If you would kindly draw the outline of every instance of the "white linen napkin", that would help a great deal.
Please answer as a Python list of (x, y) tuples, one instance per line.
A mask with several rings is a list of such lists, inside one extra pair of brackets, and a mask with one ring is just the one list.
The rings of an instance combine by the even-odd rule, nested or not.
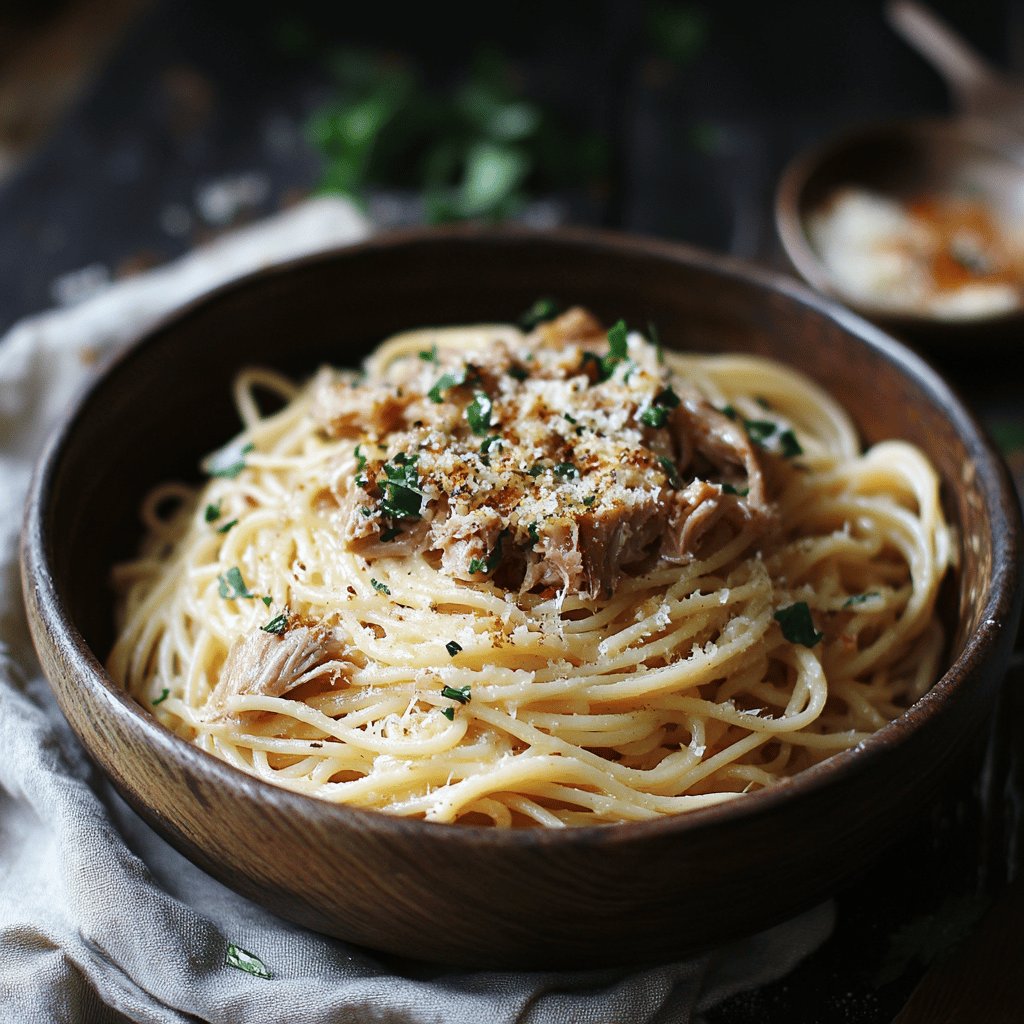
[[(60, 1022), (262, 1022), (420, 1024), (560, 1024), (564, 1022), (685, 1024), (728, 995), (781, 976), (824, 941), (833, 926), (833, 906), (827, 903), (781, 926), (702, 957), (653, 969), (562, 972), (474, 972), (396, 961), (290, 925), (217, 883), (169, 847), (124, 804), (90, 763), (56, 707), (32, 651), (21, 605), (16, 542), (32, 463), (49, 429), (87, 378), (94, 360), (173, 308), (232, 277), (282, 259), (364, 237), (370, 228), (352, 206), (340, 200), (318, 199), (221, 239), (163, 268), (122, 282), (72, 308), (45, 313), (17, 324), (0, 343), (0, 977), (0, 1020), (26, 1024)], [(271, 975), (264, 979), (226, 963), (229, 944), (256, 955)]]

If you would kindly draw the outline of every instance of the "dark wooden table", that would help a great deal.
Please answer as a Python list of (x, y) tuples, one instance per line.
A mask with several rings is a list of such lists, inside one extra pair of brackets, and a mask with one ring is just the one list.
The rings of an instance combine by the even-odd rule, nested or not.
[[(480, 47), (498, 47), (518, 69), (526, 94), (607, 143), (608, 165), (596, 186), (547, 197), (562, 218), (682, 240), (779, 268), (785, 266), (770, 216), (774, 187), (783, 165), (802, 147), (854, 122), (949, 110), (940, 79), (886, 26), (880, 3), (851, 0), (740, 3), (522, 2), (498, 11), (478, 5), (427, 5), (386, 15), (375, 5), (289, 4), (286, 16), (275, 3), (168, 1), (120, 5), (137, 18), (107, 57), (81, 61), (73, 94), (47, 108), (52, 116), (68, 108), (47, 138), (0, 182), (0, 327), (103, 282), (179, 255), (233, 223), (270, 212), (308, 192), (318, 180), (321, 161), (304, 139), (301, 125), (331, 91), (325, 61), (333, 49), (359, 44), (397, 52), (420, 63), (433, 84), (457, 78)], [(875, 1022), (941, 1020), (960, 989), (935, 983), (958, 975), (940, 964), (982, 964), (1020, 921), (1020, 895), (1006, 885), (1020, 867), (1021, 691), (1007, 686), (983, 773), (966, 777), (925, 825), (837, 897), (838, 919), (834, 937), (786, 979), (732, 999), (711, 1014), (714, 1024), (793, 1021)], [(1011, 458), (1024, 466), (1024, 376), (1016, 362), (997, 353), (988, 361), (927, 352), (1011, 447)], [(1024, 2), (943, 0), (932, 5), (991, 61), (1012, 70), (1024, 70)], [(1005, 994), (983, 1012), (987, 1024), (1024, 1018)], [(669, 46), (654, 29), (667, 15), (686, 30)], [(398, 221), (410, 216), (408, 203), (379, 202), (375, 209)], [(227, 184), (235, 200), (218, 211), (210, 189)], [(974, 948), (944, 960), (964, 936)], [(68, 70), (60, 53), (49, 54), (56, 68)], [(110, 22), (110, 40), (127, 18)], [(956, 1020), (980, 1019), (960, 1010)]]

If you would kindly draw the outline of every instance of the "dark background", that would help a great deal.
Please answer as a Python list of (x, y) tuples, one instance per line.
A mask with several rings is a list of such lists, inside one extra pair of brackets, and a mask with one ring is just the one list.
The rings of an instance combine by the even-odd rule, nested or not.
[[(939, 76), (888, 27), (881, 3), (852, 0), (796, 0), (786, 3), (528, 2), (509, 5), (259, 3), (151, 0), (0, 4), (0, 332), (19, 318), (185, 252), (218, 232), (296, 201), (316, 188), (325, 170), (322, 155), (308, 141), (309, 118), (338, 96), (338, 54), (367, 50), (420, 70), (423, 92), (447, 95), (466, 79), (475, 56), (489, 52), (509, 68), (518, 93), (544, 112), (574, 155), (589, 154), (575, 174), (529, 177), (516, 215), (538, 223), (587, 223), (681, 240), (784, 268), (770, 212), (781, 168), (803, 147), (862, 121), (950, 112), (949, 96)], [(976, 937), (985, 912), (1005, 899), (1005, 885), (1016, 869), (1019, 824), (1013, 799), (1020, 699), (1013, 688), (1004, 697), (985, 774), (968, 776), (924, 827), (838, 897), (838, 925), (831, 940), (786, 980), (733, 999), (710, 1015), (715, 1024), (893, 1021), (930, 967), (941, 966), (965, 936)], [(988, 60), (1020, 77), (1024, 67), (1024, 2), (938, 0), (930, 5)], [(424, 216), (415, 172), (395, 166), (364, 194), (370, 212), (384, 227)], [(219, 212), (210, 206), (210, 186), (220, 184), (234, 198)], [(983, 416), (997, 415), (977, 386), (970, 396)], [(1003, 380), (1004, 405), (1006, 359), (993, 366)]]

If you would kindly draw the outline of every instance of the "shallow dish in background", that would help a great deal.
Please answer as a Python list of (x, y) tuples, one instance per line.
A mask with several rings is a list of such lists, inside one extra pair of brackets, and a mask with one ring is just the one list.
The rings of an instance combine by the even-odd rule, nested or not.
[[(803, 278), (820, 291), (833, 296), (880, 325), (921, 344), (1016, 337), (1024, 323), (1024, 301), (1012, 309), (955, 318), (932, 313), (902, 310), (844, 290), (826, 265), (811, 236), (810, 222), (841, 189), (858, 189), (904, 204), (924, 196), (969, 196), (991, 211), (996, 224), (1024, 224), (1024, 138), (985, 122), (967, 119), (954, 121), (930, 120), (901, 121), (852, 129), (796, 157), (784, 171), (776, 193), (775, 212), (777, 230), (790, 261)], [(1019, 267), (1019, 292), (1024, 298), (1024, 259)]]
[[(976, 746), (1012, 646), (1020, 600), (1018, 557), (1019, 513), (1003, 468), (974, 421), (933, 371), (875, 328), (795, 284), (689, 248), (584, 231), (545, 233), (467, 228), (393, 235), (293, 262), (240, 280), (183, 309), (146, 334), (103, 374), (52, 439), (33, 479), (23, 534), (23, 583), (34, 639), (60, 706), (83, 743), (128, 801), (176, 847), (224, 883), (292, 921), (377, 949), (446, 963), (509, 968), (616, 965), (678, 958), (779, 921), (832, 892), (913, 825)], [(950, 668), (923, 699), (864, 743), (766, 791), (692, 813), (646, 822), (555, 831), (436, 825), (327, 803), (274, 787), (225, 764), (176, 737), (111, 682), (102, 665), (114, 637), (109, 568), (133, 553), (142, 531), (136, 514), (141, 497), (162, 479), (198, 477), (198, 460), (237, 428), (229, 396), (232, 376), (243, 365), (264, 364), (299, 376), (324, 361), (354, 365), (383, 337), (416, 325), (512, 320), (541, 294), (587, 305), (606, 322), (657, 323), (663, 341), (684, 349), (751, 352), (798, 366), (832, 392), (849, 409), (867, 443), (902, 436), (924, 449), (942, 478), (947, 516), (963, 538), (960, 570), (945, 588)]]

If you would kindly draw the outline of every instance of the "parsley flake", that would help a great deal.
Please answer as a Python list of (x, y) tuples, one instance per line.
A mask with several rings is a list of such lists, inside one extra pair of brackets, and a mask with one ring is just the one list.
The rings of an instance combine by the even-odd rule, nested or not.
[(227, 950), (224, 963), (228, 966), (241, 970), (263, 979), (270, 979), (272, 975), (259, 957), (233, 944), (229, 944)]
[(539, 541), (539, 535), (537, 529), (537, 522), (536, 521), (529, 523), (528, 529), (528, 533), (530, 540), (533, 544), (537, 544)]
[(641, 423), (652, 428), (659, 429), (665, 425), (670, 412), (670, 410), (662, 406), (655, 405), (651, 405), (644, 410), (640, 417)]
[(438, 352), (436, 343), (428, 350), (422, 350), (418, 352), (419, 358), (424, 361), (434, 363), (438, 363)]
[(774, 421), (766, 420), (752, 420), (744, 419), (743, 422), (744, 427), (751, 441), (758, 445), (763, 446), (765, 442), (777, 432), (778, 427)]
[(490, 555), (486, 559), (472, 558), (469, 564), (469, 573), (474, 574), (480, 572), (491, 573), (500, 563), (502, 556), (502, 548), (505, 537), (507, 533), (507, 529), (503, 529), (499, 534), (494, 548)]
[(429, 391), (428, 395), (432, 402), (436, 404), (440, 404), (444, 401), (443, 392), (466, 383), (467, 376), (465, 366), (461, 370), (454, 373), (446, 373), (442, 375)]
[(287, 628), (288, 616), (286, 612), (282, 612), (260, 628), (265, 632), (276, 635), (283, 635)]
[(806, 602), (798, 602), (785, 608), (780, 609), (774, 613), (774, 619), (780, 623), (784, 637), (792, 643), (801, 645), (809, 648), (814, 646), (823, 638), (823, 634), (815, 630), (810, 610)]
[(450, 657), (454, 657), (464, 649), (457, 641), (452, 640), (446, 643), (446, 649)]
[(557, 476), (563, 479), (578, 479), (580, 475), (579, 469), (573, 464), (569, 462), (565, 462), (557, 464), (553, 468), (553, 473)]
[(272, 602), (272, 596), (266, 595), (261, 598), (266, 607), (270, 606)]
[(741, 490), (729, 483), (721, 483), (721, 488), (723, 493), (733, 495), (744, 497), (749, 494), (749, 486)]
[(627, 341), (628, 331), (625, 321), (620, 319), (608, 332), (607, 335), (611, 355), (624, 360), (627, 356)]
[(226, 534), (233, 526), (237, 525), (239, 520), (236, 517), (216, 529), (217, 534)]
[(215, 504), (207, 504), (205, 508), (204, 518), (207, 523), (211, 523), (215, 521), (221, 516), (222, 510), (222, 502), (220, 500)]
[(666, 475), (670, 486), (675, 489), (680, 489), (682, 486), (682, 482), (675, 464), (672, 460), (664, 456), (658, 456), (658, 461)]
[(385, 584), (372, 577), (370, 581), (372, 587), (378, 592), (390, 596), (391, 594), (390, 588)]
[(391, 542), (401, 535), (401, 530), (397, 527), (393, 526), (385, 530), (381, 535), (381, 541), (387, 543)]
[(477, 391), (465, 411), (465, 417), (474, 433), (481, 436), (486, 435), (492, 424), (492, 414), (493, 406), (490, 398), (485, 392)]
[(561, 312), (561, 306), (557, 301), (549, 297), (538, 298), (519, 318), (519, 324), (523, 331), (529, 332), (535, 328), (541, 323), (554, 319)]
[(454, 708), (449, 706), (441, 709), (441, 714), (445, 717), (450, 721), (454, 721), (454, 717), (455, 713)]
[(252, 599), (255, 595), (249, 591), (238, 567), (232, 567), (224, 574), (218, 576), (218, 593), (221, 598), (232, 600), (245, 598)]
[(796, 437), (792, 429), (787, 429), (778, 435), (778, 441), (782, 455), (787, 458), (795, 457), (803, 454), (803, 450)]
[(468, 684), (460, 688), (453, 688), (447, 685), (442, 688), (441, 695), (449, 699), (454, 700), (462, 704), (467, 704), (471, 699), (470, 692), (471, 686)]
[(589, 495), (583, 499), (583, 504), (588, 507), (593, 505), (596, 499), (596, 495)]
[(391, 462), (385, 462), (382, 468), (385, 475), (377, 481), (383, 493), (379, 504), (381, 512), (392, 518), (401, 518), (419, 519), (423, 495), (419, 476), (415, 468), (418, 456), (398, 453)]
[(536, 464), (530, 468), (528, 472), (530, 476), (536, 478), (544, 472), (545, 468), (540, 464)]
[(167, 699), (170, 693), (169, 689), (165, 687), (162, 690), (160, 696), (153, 700), (151, 703), (153, 706), (157, 706)]
[(529, 374), (527, 370), (521, 366), (513, 365), (507, 371), (508, 375), (519, 382), (523, 382), (528, 378)]

